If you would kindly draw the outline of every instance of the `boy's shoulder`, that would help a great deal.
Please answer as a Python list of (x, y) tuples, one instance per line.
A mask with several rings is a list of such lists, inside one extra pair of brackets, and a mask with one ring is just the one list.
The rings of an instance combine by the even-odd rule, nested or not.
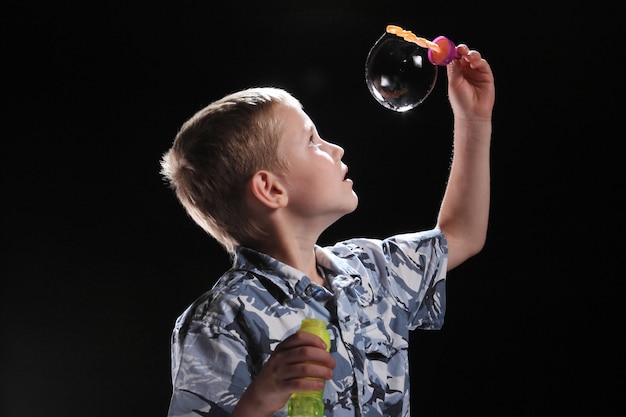
[(228, 305), (236, 305), (237, 303), (233, 301), (242, 296), (246, 296), (247, 293), (251, 294), (256, 291), (258, 287), (254, 281), (254, 275), (250, 271), (236, 270), (231, 269), (222, 274), (212, 287), (197, 298), (187, 309), (182, 315), (191, 316), (191, 320), (202, 320), (215, 306)]

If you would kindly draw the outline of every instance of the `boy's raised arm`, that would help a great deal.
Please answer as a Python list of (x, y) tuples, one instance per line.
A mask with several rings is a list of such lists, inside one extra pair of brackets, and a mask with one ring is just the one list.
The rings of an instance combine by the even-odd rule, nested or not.
[(484, 246), (487, 230), (490, 201), (490, 147), (492, 128), (492, 112), (495, 99), (495, 90), (493, 74), (489, 65), (477, 51), (470, 51), (466, 45), (459, 45), (457, 49), (461, 58), (450, 63), (447, 67), (449, 98), (454, 116), (454, 151), (449, 178), (438, 218), (438, 226), (447, 238), (449, 250), (448, 270), (457, 266), (470, 257), (478, 253)]

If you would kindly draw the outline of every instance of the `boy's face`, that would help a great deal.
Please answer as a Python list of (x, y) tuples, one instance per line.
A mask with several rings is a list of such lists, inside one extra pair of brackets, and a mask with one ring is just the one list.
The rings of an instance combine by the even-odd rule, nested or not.
[(359, 201), (353, 189), (353, 181), (347, 178), (348, 167), (340, 161), (345, 151), (340, 146), (327, 142), (320, 138), (315, 126), (306, 113), (302, 110), (293, 106), (281, 105), (276, 108), (278, 118), (283, 121), (284, 131), (280, 146), (283, 156), (288, 162), (289, 169), (283, 177), (288, 194), (288, 207), (295, 216), (318, 223), (324, 229), (341, 217), (355, 210)]

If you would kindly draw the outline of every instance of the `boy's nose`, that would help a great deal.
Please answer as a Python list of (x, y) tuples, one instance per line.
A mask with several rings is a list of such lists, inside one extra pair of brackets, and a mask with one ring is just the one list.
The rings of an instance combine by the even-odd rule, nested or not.
[(341, 159), (344, 154), (344, 148), (336, 144), (331, 144), (331, 146), (333, 149), (333, 157), (334, 155), (337, 159)]

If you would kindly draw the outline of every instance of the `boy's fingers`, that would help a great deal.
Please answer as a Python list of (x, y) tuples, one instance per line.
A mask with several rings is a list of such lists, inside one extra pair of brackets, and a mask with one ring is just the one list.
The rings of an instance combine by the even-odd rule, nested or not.
[(465, 44), (458, 44), (456, 50), (457, 48), (457, 52), (462, 56), (467, 55), (467, 54), (469, 51), (469, 47)]

